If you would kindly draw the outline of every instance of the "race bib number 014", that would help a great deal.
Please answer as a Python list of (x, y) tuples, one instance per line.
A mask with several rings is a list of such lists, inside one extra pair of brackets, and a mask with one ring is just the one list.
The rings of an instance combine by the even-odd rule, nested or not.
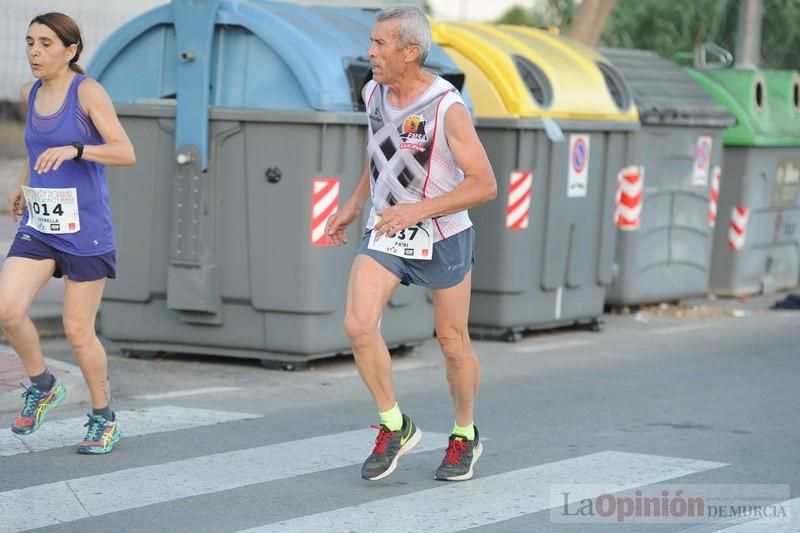
[(22, 186), (29, 215), (27, 225), (43, 233), (52, 234), (64, 234), (75, 233), (80, 230), (80, 224), (76, 188), (35, 188)]
[(380, 235), (373, 231), (368, 245), (369, 249), (391, 254), (402, 258), (409, 259), (431, 260), (433, 253), (433, 222), (429, 219), (399, 231), (394, 236)]

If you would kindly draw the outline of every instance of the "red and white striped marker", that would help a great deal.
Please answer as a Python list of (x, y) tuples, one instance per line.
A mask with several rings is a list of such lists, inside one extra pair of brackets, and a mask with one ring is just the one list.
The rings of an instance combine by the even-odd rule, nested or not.
[(717, 215), (718, 202), (721, 170), (719, 166), (714, 166), (712, 173), (708, 218), (708, 223), (711, 228), (715, 227)]
[(510, 229), (521, 230), (528, 228), (531, 199), (533, 175), (531, 171), (516, 170), (511, 172), (510, 179), (507, 209), (506, 223), (506, 227)]
[(735, 251), (739, 251), (743, 249), (745, 243), (749, 216), (749, 208), (737, 205), (732, 208), (731, 221), (728, 240), (729, 248)]
[(641, 223), (642, 206), (644, 185), (644, 168), (637, 166), (630, 166), (621, 170), (618, 176), (615, 215), (615, 223), (619, 229), (629, 231), (639, 230)]
[(325, 232), (326, 223), (329, 217), (338, 211), (340, 182), (339, 178), (312, 178), (312, 210), (310, 226), (310, 237), (312, 245), (319, 246), (326, 246), (334, 244), (328, 238)]

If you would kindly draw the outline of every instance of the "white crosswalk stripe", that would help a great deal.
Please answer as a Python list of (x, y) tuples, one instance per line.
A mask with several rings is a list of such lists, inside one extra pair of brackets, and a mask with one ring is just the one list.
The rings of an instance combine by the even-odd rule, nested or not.
[[(214, 410), (168, 406), (160, 406), (151, 408), (132, 410), (121, 410), (116, 413), (123, 432), (123, 437), (132, 437), (204, 426), (239, 420), (258, 418), (262, 415)], [(45, 425), (35, 433), (25, 436), (17, 436), (9, 430), (0, 432), (0, 457), (77, 445), (84, 436), (83, 424), (87, 421), (86, 416), (59, 420), (48, 419)], [(52, 411), (48, 417), (53, 416)]]
[[(725, 466), (721, 463), (641, 454), (607, 451), (472, 480), (466, 483), (451, 484), (406, 495), (388, 498), (246, 530), (246, 533), (324, 531), (348, 531), (437, 532), (460, 531), (522, 516), (553, 507), (550, 490), (552, 485), (575, 483), (577, 479), (582, 483), (606, 486), (596, 494), (581, 494), (580, 498), (588, 498), (608, 492), (616, 492)], [(458, 513), (443, 513), (442, 509), (458, 509)]]
[[(3, 518), (4, 526), (14, 531), (43, 527), (179, 499), (213, 493), (358, 464), (363, 461), (375, 436), (375, 430), (364, 429), (206, 456), (45, 484), (0, 493), (0, 514)], [(448, 435), (426, 432), (422, 442), (409, 453), (416, 453), (442, 448), (448, 439)], [(43, 500), (48, 502), (46, 512), (41, 507)]]

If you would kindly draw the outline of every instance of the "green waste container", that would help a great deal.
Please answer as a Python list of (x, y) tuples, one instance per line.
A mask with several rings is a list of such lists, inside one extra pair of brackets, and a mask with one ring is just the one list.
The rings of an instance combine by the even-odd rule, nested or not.
[(723, 137), (725, 148), (718, 209), (718, 221), (714, 237), (710, 289), (717, 294), (735, 296), (761, 293), (795, 287), (800, 280), (800, 166), (800, 75), (793, 71), (723, 69), (717, 70), (700, 70), (688, 69), (689, 73), (722, 105), (736, 117), (736, 125), (729, 127)]

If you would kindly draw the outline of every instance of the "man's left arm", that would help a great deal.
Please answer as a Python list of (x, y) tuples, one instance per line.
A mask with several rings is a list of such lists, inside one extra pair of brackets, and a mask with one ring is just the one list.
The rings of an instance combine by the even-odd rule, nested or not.
[(427, 199), (414, 204), (402, 204), (391, 207), (380, 213), (381, 219), (374, 229), (380, 233), (383, 226), (396, 228), (412, 226), (422, 220), (459, 212), (492, 200), (497, 196), (497, 188), (496, 179), (484, 149), (479, 139), (467, 109), (462, 104), (454, 104), (446, 112), (444, 121), (446, 138), (456, 163), (464, 173), (464, 180), (451, 191), (435, 198)]

